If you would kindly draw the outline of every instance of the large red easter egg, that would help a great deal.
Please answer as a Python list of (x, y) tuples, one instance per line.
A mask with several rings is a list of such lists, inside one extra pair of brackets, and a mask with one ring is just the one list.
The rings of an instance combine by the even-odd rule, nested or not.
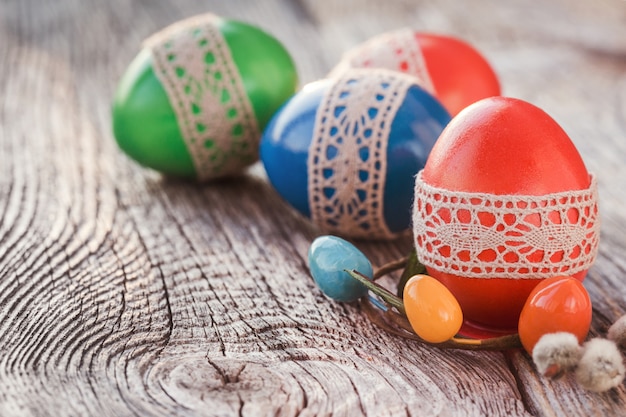
[(413, 221), (416, 249), (429, 274), (447, 286), (459, 301), (466, 320), (465, 333), (480, 336), (483, 328), (488, 334), (515, 332), (520, 312), (531, 290), (543, 279), (561, 275), (568, 275), (582, 281), (597, 252), (599, 228), (596, 182), (588, 172), (579, 153), (563, 129), (544, 111), (522, 100), (503, 97), (493, 97), (479, 101), (459, 113), (444, 130), (433, 148), (425, 166), (416, 179)]
[(383, 68), (399, 71), (415, 76), (423, 87), (437, 97), (451, 115), (455, 115), (467, 106), (483, 98), (500, 95), (500, 84), (494, 71), (485, 58), (472, 46), (463, 40), (450, 36), (418, 32), (406, 28), (381, 34), (372, 38), (348, 51), (331, 74), (339, 74), (349, 68)]

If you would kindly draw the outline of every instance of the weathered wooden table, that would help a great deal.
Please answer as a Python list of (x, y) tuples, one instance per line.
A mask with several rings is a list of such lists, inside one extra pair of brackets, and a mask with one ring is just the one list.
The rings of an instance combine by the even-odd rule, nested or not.
[[(603, 416), (626, 415), (626, 390), (623, 386), (603, 394), (586, 393), (570, 378), (552, 382), (537, 375), (529, 357), (520, 351), (486, 353), (442, 350), (387, 335), (370, 323), (357, 305), (333, 303), (320, 294), (308, 273), (305, 254), (317, 230), (282, 201), (268, 184), (260, 164), (242, 179), (201, 185), (166, 179), (133, 163), (117, 147), (111, 134), (110, 103), (117, 81), (146, 36), (177, 20), (208, 11), (257, 24), (284, 42), (298, 64), (302, 84), (324, 76), (346, 49), (380, 32), (406, 26), (460, 36), (479, 48), (501, 76), (505, 94), (531, 101), (551, 114), (571, 136), (589, 167), (599, 177), (602, 224), (601, 252), (585, 283), (594, 304), (593, 334), (604, 334), (609, 324), (626, 311), (626, 34), (626, 3), (622, 0), (556, 0), (551, 2), (476, 0), (466, 2), (285, 0), (248, 1), (4, 0), (0, 10), (0, 416), (264, 415)], [(358, 244), (376, 265), (398, 258), (409, 252), (411, 238), (388, 243)]]

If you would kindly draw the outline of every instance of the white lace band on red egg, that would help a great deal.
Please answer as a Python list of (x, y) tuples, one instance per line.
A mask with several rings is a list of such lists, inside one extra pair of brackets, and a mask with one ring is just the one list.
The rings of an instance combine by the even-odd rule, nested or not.
[(594, 262), (598, 249), (600, 225), (596, 179), (592, 174), (589, 189), (561, 192), (538, 196), (526, 195), (504, 195), (451, 191), (430, 186), (423, 181), (420, 172), (416, 179), (413, 224), (417, 252), (420, 262), (441, 272), (472, 278), (545, 278), (557, 275), (572, 275), (588, 269)]
[(308, 152), (308, 195), (312, 220), (324, 230), (351, 237), (390, 238), (395, 236), (387, 227), (384, 217), (384, 191), (387, 167), (387, 145), (392, 123), (410, 87), (415, 84), (414, 78), (387, 70), (361, 70), (355, 69), (334, 80), (323, 98), (316, 115), (313, 138)]
[(255, 115), (229, 48), (219, 29), (219, 18), (211, 13), (187, 19), (169, 26), (151, 37), (144, 43), (152, 52), (154, 73), (163, 85), (176, 116), (183, 138), (191, 156), (199, 179), (205, 179), (237, 172), (257, 159), (260, 136)]
[(401, 72), (417, 77), (419, 85), (431, 94), (435, 93), (433, 85), (422, 53), (413, 30), (409, 28), (405, 28), (384, 33), (374, 37), (346, 53), (342, 58), (342, 63), (330, 73), (330, 77), (338, 76), (350, 68), (383, 68)]

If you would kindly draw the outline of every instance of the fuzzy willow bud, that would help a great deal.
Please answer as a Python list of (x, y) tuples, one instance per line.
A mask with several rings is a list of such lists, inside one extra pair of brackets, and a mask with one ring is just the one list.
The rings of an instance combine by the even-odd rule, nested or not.
[(617, 345), (623, 348), (626, 348), (626, 315), (622, 315), (608, 330), (608, 335), (607, 335), (609, 339), (614, 341)]
[(583, 346), (583, 354), (576, 370), (576, 379), (585, 389), (596, 392), (602, 392), (616, 387), (622, 383), (626, 372), (621, 354), (616, 345), (613, 341), (606, 339), (596, 338), (586, 342)]
[(576, 367), (582, 355), (582, 350), (575, 335), (567, 332), (558, 332), (543, 335), (539, 340), (533, 349), (532, 356), (538, 371), (545, 376), (550, 377), (560, 377), (564, 372), (572, 370)]

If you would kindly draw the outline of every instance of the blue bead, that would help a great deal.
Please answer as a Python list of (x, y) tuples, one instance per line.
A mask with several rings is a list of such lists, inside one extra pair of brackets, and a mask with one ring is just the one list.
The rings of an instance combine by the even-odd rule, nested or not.
[(364, 254), (353, 245), (345, 240), (335, 236), (327, 235), (316, 238), (312, 243), (308, 252), (308, 260), (311, 273), (316, 283), (325, 295), (337, 301), (344, 302), (354, 301), (367, 294), (367, 288), (343, 270), (356, 270), (371, 279), (373, 275), (372, 265)]

